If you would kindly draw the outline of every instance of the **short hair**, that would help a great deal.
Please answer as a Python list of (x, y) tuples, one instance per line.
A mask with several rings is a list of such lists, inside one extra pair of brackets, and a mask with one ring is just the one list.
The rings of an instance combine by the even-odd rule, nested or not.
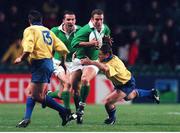
[(35, 10), (31, 10), (28, 15), (28, 20), (29, 18), (30, 23), (41, 23), (42, 21), (42, 15), (39, 11)]
[(112, 49), (110, 45), (110, 44), (105, 43), (105, 45), (104, 43), (100, 49), (101, 50), (103, 54), (105, 54), (109, 53), (111, 56), (113, 54)]
[(69, 14), (70, 15), (75, 15), (75, 13), (74, 12), (69, 10), (65, 10), (63, 14), (63, 18), (65, 18), (65, 15)]
[(100, 15), (101, 15), (105, 13), (100, 9), (94, 9), (91, 13), (91, 17), (94, 17), (95, 14)]

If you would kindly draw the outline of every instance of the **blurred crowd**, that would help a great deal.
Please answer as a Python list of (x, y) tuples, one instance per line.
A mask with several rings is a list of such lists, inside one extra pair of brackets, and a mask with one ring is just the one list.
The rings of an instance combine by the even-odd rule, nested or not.
[(114, 41), (113, 48), (114, 53), (118, 55), (127, 65), (132, 66), (139, 64), (148, 65), (169, 65), (173, 69), (179, 68), (180, 64), (180, 0), (111, 0), (40, 0), (33, 0), (29, 1), (21, 0), (0, 0), (0, 37), (1, 41), (0, 48), (0, 53), (1, 63), (12, 63), (12, 61), (18, 54), (22, 50), (20, 45), (23, 30), (28, 26), (27, 17), (29, 10), (33, 9), (37, 9), (43, 13), (44, 17), (43, 23), (46, 27), (51, 28), (60, 24), (62, 18), (62, 14), (64, 10), (70, 10), (74, 11), (77, 17), (77, 24), (82, 25), (86, 24), (89, 21), (90, 13), (93, 9), (98, 8), (103, 9), (105, 14), (105, 22), (111, 29), (112, 33), (112, 37)]

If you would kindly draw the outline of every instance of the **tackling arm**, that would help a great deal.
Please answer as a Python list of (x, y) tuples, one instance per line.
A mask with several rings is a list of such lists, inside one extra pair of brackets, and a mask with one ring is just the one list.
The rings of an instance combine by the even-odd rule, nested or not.
[(81, 59), (81, 64), (88, 65), (95, 65), (96, 66), (105, 73), (109, 71), (109, 67), (105, 64), (95, 61), (90, 60), (89, 58), (84, 58), (86, 59)]

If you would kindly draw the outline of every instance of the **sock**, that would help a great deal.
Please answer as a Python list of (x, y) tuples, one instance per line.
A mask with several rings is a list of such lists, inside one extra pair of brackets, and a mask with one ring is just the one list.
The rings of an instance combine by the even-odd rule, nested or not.
[(80, 97), (78, 94), (78, 93), (74, 93), (74, 103), (76, 108), (76, 112), (79, 107)]
[(61, 115), (66, 114), (66, 110), (63, 106), (59, 105), (56, 101), (47, 95), (46, 96), (42, 104), (47, 104), (45, 105), (59, 112), (60, 114)]
[(35, 100), (30, 97), (27, 97), (26, 102), (26, 110), (25, 114), (24, 119), (30, 119), (32, 114), (32, 112), (34, 108), (35, 104)]
[(116, 107), (112, 108), (114, 109), (109, 109), (109, 107), (105, 105), (106, 110), (108, 114), (109, 118), (115, 118)]
[(151, 97), (152, 95), (152, 90), (146, 90), (140, 89), (136, 89), (137, 94), (138, 92), (138, 97)]
[(65, 91), (61, 93), (61, 97), (64, 102), (64, 106), (68, 109), (70, 109), (70, 92), (69, 91)]
[(58, 97), (59, 90), (57, 90), (53, 92), (49, 92), (47, 95), (53, 98), (57, 98), (60, 99), (59, 95)]
[(116, 108), (113, 109), (108, 112), (109, 118), (115, 118), (115, 116)]
[(89, 94), (90, 86), (89, 85), (85, 86), (87, 85), (83, 85), (81, 88), (80, 94), (81, 98), (81, 101), (85, 103), (88, 95)]

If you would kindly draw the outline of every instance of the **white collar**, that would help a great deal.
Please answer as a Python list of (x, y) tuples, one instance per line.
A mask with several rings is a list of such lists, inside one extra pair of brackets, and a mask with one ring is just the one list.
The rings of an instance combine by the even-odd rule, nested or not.
[[(65, 24), (63, 23), (57, 28), (60, 30), (66, 34), (68, 34), (63, 30), (63, 26)], [(70, 34), (76, 31), (78, 27), (77, 26), (76, 24), (74, 29)]]
[[(96, 29), (91, 21), (91, 19), (88, 24), (89, 24), (90, 28), (92, 28)], [(103, 25), (105, 24), (102, 24), (102, 28), (100, 32), (100, 34), (103, 30), (105, 26)]]

